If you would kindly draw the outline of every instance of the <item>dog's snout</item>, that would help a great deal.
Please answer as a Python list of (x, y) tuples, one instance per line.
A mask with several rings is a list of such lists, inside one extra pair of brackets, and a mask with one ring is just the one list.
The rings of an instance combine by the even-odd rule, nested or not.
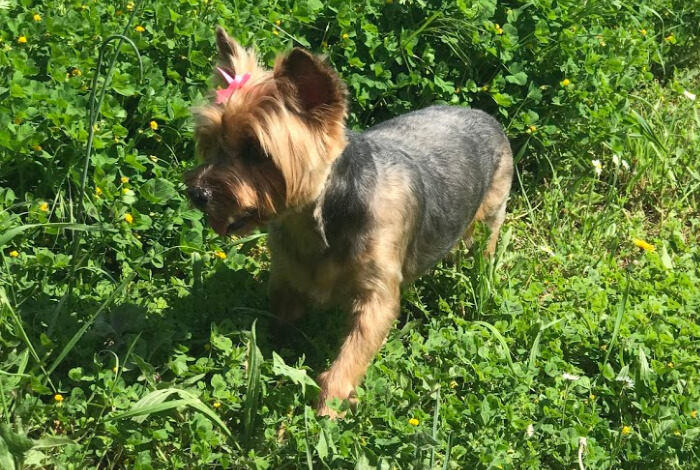
[(188, 197), (197, 208), (201, 209), (205, 208), (211, 199), (211, 192), (209, 189), (197, 186), (192, 186), (187, 191)]

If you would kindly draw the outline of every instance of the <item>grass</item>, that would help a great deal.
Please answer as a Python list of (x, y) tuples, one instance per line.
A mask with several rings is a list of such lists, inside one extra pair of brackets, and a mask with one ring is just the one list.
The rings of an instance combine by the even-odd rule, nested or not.
[[(180, 166), (162, 163), (172, 154), (114, 156), (105, 152), (100, 131), (95, 136), (94, 176), (86, 188), (85, 213), (91, 224), (71, 212), (76, 203), (63, 185), (46, 212), (33, 202), (17, 202), (9, 183), (0, 188), (0, 347), (0, 468), (359, 468), (607, 469), (622, 468), (685, 469), (698, 467), (700, 430), (700, 328), (699, 213), (700, 104), (683, 95), (699, 78), (692, 68), (663, 83), (650, 82), (630, 95), (631, 106), (618, 109), (614, 122), (624, 122), (624, 133), (611, 132), (593, 152), (571, 158), (570, 151), (583, 149), (563, 131), (534, 130), (517, 138), (518, 172), (496, 258), (485, 262), (478, 242), (471, 253), (459, 251), (403, 292), (402, 315), (358, 390), (359, 405), (339, 422), (316, 418), (310, 407), (318, 391), (313, 378), (328, 365), (341, 338), (343, 321), (338, 312), (312, 312), (291, 331), (284, 347), (272, 341), (265, 289), (269, 267), (263, 234), (227, 241), (200, 227), (199, 216), (178, 200)], [(134, 139), (159, 138), (177, 149), (180, 129), (162, 127), (160, 135), (147, 128)], [(152, 76), (147, 54), (142, 54), (147, 75)], [(602, 172), (597, 176), (592, 160), (600, 160)]]

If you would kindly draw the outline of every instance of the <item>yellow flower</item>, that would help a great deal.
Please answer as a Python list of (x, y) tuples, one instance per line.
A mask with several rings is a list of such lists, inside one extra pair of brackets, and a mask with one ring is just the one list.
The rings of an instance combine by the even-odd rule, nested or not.
[(43, 212), (47, 212), (49, 210), (49, 206), (48, 203), (44, 202), (39, 206), (39, 210)]
[(27, 42), (27, 38), (24, 36), (20, 36), (18, 39), (18, 43), (23, 44), (25, 44)]
[(132, 11), (134, 8), (134, 2), (131, 2), (131, 1), (127, 3), (126, 7), (128, 11)]
[(213, 407), (215, 408), (219, 408), (221, 407), (221, 403), (218, 401), (217, 401), (213, 403)]
[(127, 188), (122, 188), (122, 192), (125, 196), (126, 195), (131, 193), (131, 189)]
[(279, 34), (280, 33), (276, 30), (274, 30), (272, 31), (273, 35), (274, 35), (278, 36)]
[(350, 36), (346, 33), (345, 32), (342, 36), (343, 39), (348, 39), (349, 37)]
[(124, 184), (129, 183), (130, 179), (128, 177), (124, 176), (122, 176), (121, 179), (121, 183)]
[(42, 19), (41, 15), (37, 14), (34, 14), (33, 19), (36, 22), (40, 22)]
[(502, 27), (498, 24), (495, 24), (495, 30), (496, 34), (501, 35), (502, 35), (504, 31), (503, 31)]
[(537, 127), (533, 125), (529, 125), (531, 126), (528, 126), (528, 131), (531, 133), (533, 133), (537, 131)]
[(646, 29), (642, 29), (641, 28), (640, 33), (642, 36), (646, 36), (647, 35), (647, 31)]
[(481, 87), (481, 91), (486, 92), (490, 89), (489, 88), (487, 85), (485, 85)]
[(103, 193), (102, 189), (100, 187), (96, 187), (95, 189), (95, 193), (97, 196), (101, 196)]
[(33, 147), (33, 151), (34, 150), (38, 152), (41, 152), (42, 151), (42, 147), (39, 145), (34, 145)]
[(632, 432), (632, 428), (628, 426), (623, 426), (622, 431), (622, 435), (628, 435)]
[(571, 83), (569, 79), (567, 78), (566, 78), (561, 82), (561, 86), (566, 87), (570, 85)]
[(145, 28), (143, 26), (139, 25), (135, 27), (135, 30), (140, 33), (144, 32), (145, 30)]
[(132, 224), (134, 219), (132, 215), (129, 213), (125, 213), (123, 217), (125, 221), (129, 224)]
[(456, 88), (454, 93), (457, 94), (459, 94), (461, 92), (461, 88), (459, 87)]
[(681, 432), (679, 430), (675, 430), (674, 432), (673, 430), (673, 435), (676, 436), (681, 436)]
[(411, 418), (409, 421), (409, 424), (413, 426), (418, 426), (419, 424), (419, 420), (415, 418)]
[(655, 246), (641, 239), (636, 238), (632, 240), (635, 246), (646, 251), (652, 252), (655, 251)]
[(157, 156), (153, 155), (149, 155), (149, 159), (153, 162), (157, 162), (158, 160)]
[(226, 253), (225, 253), (221, 251), (216, 251), (215, 250), (214, 255), (223, 260), (224, 259), (228, 258), (227, 257)]
[(152, 130), (158, 130), (158, 123), (155, 121), (150, 121), (149, 125)]
[(453, 389), (457, 387), (458, 385), (458, 383), (456, 381), (452, 380), (449, 385), (450, 388)]
[(14, 250), (9, 253), (9, 256), (13, 258), (17, 258), (19, 255), (19, 253), (15, 250)]
[(57, 394), (54, 396), (54, 400), (58, 403), (61, 403), (64, 399), (64, 398), (61, 394)]
[(279, 19), (275, 21), (275, 23), (278, 27), (279, 26), (281, 25), (281, 22)]
[(690, 412), (690, 417), (694, 419), (697, 418), (698, 414), (697, 410), (694, 410)]
[(119, 367), (115, 366), (112, 369), (112, 371), (115, 375), (118, 371), (118, 368)]
[(674, 35), (671, 33), (669, 36), (665, 37), (665, 41), (669, 42), (674, 40)]
[(671, 361), (669, 362), (668, 362), (667, 366), (670, 368), (674, 368), (675, 364)]
[(81, 76), (82, 74), (81, 70), (77, 68), (76, 68), (72, 70), (71, 73), (74, 76)]

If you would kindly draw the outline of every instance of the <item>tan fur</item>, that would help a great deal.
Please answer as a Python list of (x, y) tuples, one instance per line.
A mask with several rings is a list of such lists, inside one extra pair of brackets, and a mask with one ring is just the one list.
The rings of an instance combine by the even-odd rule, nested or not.
[(489, 187), (479, 208), (472, 223), (470, 223), (463, 237), (465, 243), (468, 249), (473, 243), (474, 222), (485, 222), (490, 231), (489, 239), (483, 255), (489, 257), (494, 254), (498, 239), (500, 228), (505, 219), (506, 205), (510, 190), (513, 170), (513, 162), (510, 148), (503, 148), (501, 153)]

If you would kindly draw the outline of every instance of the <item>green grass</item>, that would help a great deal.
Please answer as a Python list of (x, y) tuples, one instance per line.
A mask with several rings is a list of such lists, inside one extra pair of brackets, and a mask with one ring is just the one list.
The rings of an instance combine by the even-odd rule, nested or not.
[[(358, 390), (359, 404), (340, 421), (316, 418), (311, 407), (318, 390), (312, 379), (330, 363), (342, 334), (343, 318), (336, 312), (311, 312), (280, 346), (271, 337), (265, 285), (270, 267), (263, 234), (236, 240), (216, 238), (181, 196), (180, 174), (190, 166), (191, 132), (187, 109), (205, 88), (210, 58), (188, 52), (206, 49), (204, 35), (219, 14), (241, 25), (241, 33), (261, 38), (265, 55), (275, 51), (274, 20), (283, 18), (282, 32), (315, 44), (328, 35), (318, 24), (325, 16), (313, 1), (281, 17), (275, 3), (255, 11), (211, 1), (196, 22), (182, 20), (176, 33), (167, 29), (188, 6), (181, 1), (170, 14), (160, 2), (132, 24), (146, 24), (146, 33), (134, 39), (143, 60), (145, 86), (138, 89), (138, 64), (131, 48), (124, 46), (93, 133), (94, 151), (84, 180), (89, 94), (103, 85), (68, 71), (78, 63), (86, 75), (95, 67), (99, 42), (90, 39), (97, 30), (103, 38), (122, 30), (129, 20), (103, 31), (97, 11), (125, 5), (62, 5), (68, 12), (52, 19), (50, 9), (12, 6), (11, 34), (46, 26), (46, 40), (57, 53), (26, 52), (1, 32), (0, 70), (23, 70), (0, 84), (0, 109), (0, 191), (0, 468), (273, 468), (688, 469), (700, 466), (700, 334), (699, 203), (700, 103), (682, 95), (686, 89), (698, 94), (698, 70), (692, 66), (659, 75), (661, 82), (641, 73), (640, 57), (648, 53), (651, 68), (672, 62), (667, 30), (649, 31), (641, 43), (627, 30), (607, 61), (630, 60), (624, 78), (641, 80), (624, 93), (602, 85), (596, 72), (538, 103), (539, 122), (499, 102), (498, 113), (509, 129), (518, 161), (509, 212), (494, 261), (461, 250), (404, 291), (401, 317)], [(458, 82), (447, 65), (435, 64), (420, 48), (422, 37), (466, 40), (465, 30), (444, 31), (456, 17), (431, 13), (417, 17), (402, 49), (418, 72), (436, 68), (446, 81), (427, 94), (431, 81), (413, 83), (420, 91), (390, 82), (399, 100), (378, 106), (380, 116), (412, 106), (404, 94), (448, 100)], [(329, 29), (343, 26), (352, 36), (329, 46), (333, 59), (353, 85), (353, 125), (377, 117), (363, 91), (381, 85), (360, 80), (378, 72), (352, 60), (356, 53), (369, 64), (360, 38), (341, 16)], [(560, 48), (542, 43), (548, 54), (568, 56), (575, 65), (600, 44), (595, 36), (579, 50), (558, 36)], [(507, 5), (467, 26), (482, 34), (490, 31)], [(520, 78), (511, 78), (505, 88), (524, 110), (532, 103), (514, 88)], [(164, 50), (194, 58), (187, 73)], [(691, 23), (671, 25), (680, 43), (697, 40), (681, 34)], [(482, 100), (480, 90), (465, 91), (464, 103)], [(264, 18), (265, 33), (245, 28)], [(652, 252), (636, 247), (635, 238), (655, 246)], [(359, 15), (357, 30), (375, 34)], [(36, 9), (42, 12), (42, 22), (30, 21)], [(596, 175), (592, 160), (601, 161), (602, 174)], [(636, 46), (623, 58), (625, 41)], [(482, 55), (473, 72), (489, 61)], [(399, 1), (383, 8), (405, 8)]]

